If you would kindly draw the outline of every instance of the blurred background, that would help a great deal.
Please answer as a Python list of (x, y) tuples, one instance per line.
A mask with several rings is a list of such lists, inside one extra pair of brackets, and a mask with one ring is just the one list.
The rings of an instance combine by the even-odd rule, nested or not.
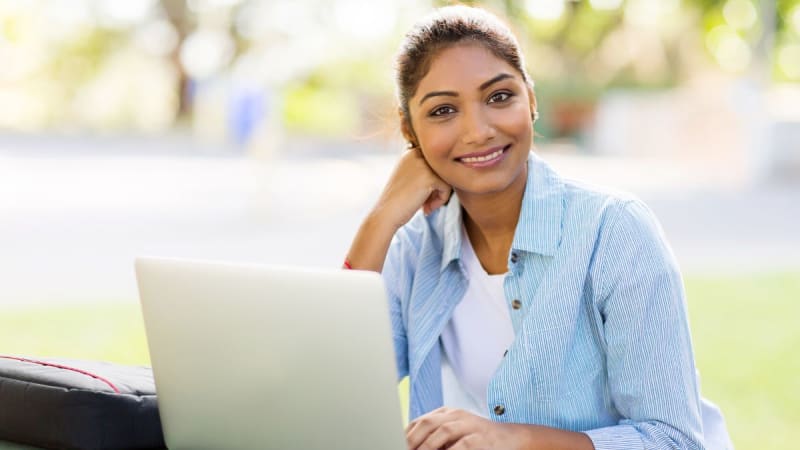
[[(396, 119), (391, 61), (403, 34), (413, 22), (446, 0), (0, 0), (0, 353), (102, 359), (129, 364), (149, 364), (132, 265), (136, 255), (153, 255), (338, 267), (361, 220), (375, 200), (403, 147)], [(522, 44), (540, 105), (536, 151), (565, 175), (633, 192), (649, 204), (660, 219), (685, 276), (696, 355), (704, 394), (723, 407), (735, 445), (741, 449), (793, 449), (793, 428), (800, 420), (800, 326), (800, 4), (800, 0), (501, 0), (472, 2), (506, 17)]]

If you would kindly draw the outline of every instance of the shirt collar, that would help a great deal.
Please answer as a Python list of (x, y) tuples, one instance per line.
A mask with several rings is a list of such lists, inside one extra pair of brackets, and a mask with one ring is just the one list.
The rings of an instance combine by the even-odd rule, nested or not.
[(443, 243), (443, 249), (442, 260), (440, 270), (443, 271), (453, 260), (460, 259), (461, 255), (462, 235), (461, 231), (462, 221), (462, 215), (460, 201), (454, 191), (447, 204), (443, 215), (444, 217), (443, 235), (442, 239)]
[[(563, 183), (557, 173), (531, 151), (528, 160), (527, 179), (519, 219), (512, 244), (512, 249), (552, 256), (556, 253), (561, 240), (564, 205)], [(441, 267), (443, 271), (452, 261), (461, 258), (461, 207), (457, 195), (453, 193), (443, 215), (443, 250)]]
[(528, 176), (520, 216), (512, 245), (513, 249), (536, 253), (549, 256), (554, 256), (561, 241), (564, 211), (564, 186), (562, 180), (554, 170), (536, 155), (531, 153), (528, 160)]

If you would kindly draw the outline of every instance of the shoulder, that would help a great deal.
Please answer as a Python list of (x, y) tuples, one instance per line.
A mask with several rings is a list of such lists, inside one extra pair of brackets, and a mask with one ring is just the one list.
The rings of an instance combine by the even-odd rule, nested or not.
[(561, 177), (564, 195), (564, 206), (567, 219), (577, 220), (583, 222), (593, 222), (598, 236), (606, 234), (623, 233), (632, 233), (641, 234), (647, 232), (651, 234), (662, 235), (661, 230), (655, 215), (646, 203), (633, 193), (572, 178)]
[(665, 239), (660, 225), (653, 211), (643, 200), (631, 193), (607, 187), (576, 180), (563, 178), (565, 210), (568, 216), (574, 219), (578, 218), (591, 219), (595, 225), (594, 230), (598, 241), (607, 241), (611, 245), (626, 247), (638, 247), (647, 242), (654, 242), (663, 243)]
[(606, 220), (626, 209), (628, 205), (634, 203), (645, 205), (638, 197), (631, 193), (606, 186), (598, 185), (579, 180), (567, 178), (562, 178), (562, 182), (564, 187), (564, 196), (567, 207), (576, 212), (591, 213), (602, 215)]
[(563, 176), (555, 169), (536, 155), (532, 153), (530, 161), (529, 183), (533, 186), (530, 195), (526, 195), (526, 201), (535, 202), (541, 202), (544, 198), (552, 203), (559, 199), (565, 220), (595, 221), (599, 219), (604, 223), (630, 203), (643, 203), (632, 193)]
[(630, 269), (630, 265), (643, 264), (664, 267), (672, 267), (676, 264), (661, 227), (653, 211), (639, 198), (631, 193), (565, 177), (559, 176), (550, 168), (550, 176), (558, 180), (562, 200), (561, 235), (561, 250), (567, 252), (579, 252), (589, 258), (590, 271), (596, 274), (603, 273), (603, 278), (607, 278), (612, 272)]

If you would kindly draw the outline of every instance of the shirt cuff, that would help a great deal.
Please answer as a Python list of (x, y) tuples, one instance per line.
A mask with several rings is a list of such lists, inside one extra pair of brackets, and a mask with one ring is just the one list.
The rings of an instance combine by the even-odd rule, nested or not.
[(584, 431), (590, 438), (594, 446), (595, 450), (610, 450), (623, 449), (628, 450), (645, 449), (639, 432), (631, 425), (617, 425)]

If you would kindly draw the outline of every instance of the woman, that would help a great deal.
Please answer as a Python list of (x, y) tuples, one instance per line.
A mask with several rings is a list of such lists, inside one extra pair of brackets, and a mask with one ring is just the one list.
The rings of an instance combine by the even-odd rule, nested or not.
[(410, 416), (406, 439), (411, 449), (505, 449), (704, 448), (701, 408), (681, 280), (673, 257), (651, 212), (639, 200), (602, 192), (562, 178), (531, 152), (537, 101), (514, 35), (495, 17), (479, 9), (459, 6), (442, 8), (416, 25), (407, 35), (397, 59), (397, 84), (402, 132), (409, 145), (374, 208), (361, 224), (344, 265), (349, 268), (382, 272), (388, 289), (399, 377), (410, 376)]

